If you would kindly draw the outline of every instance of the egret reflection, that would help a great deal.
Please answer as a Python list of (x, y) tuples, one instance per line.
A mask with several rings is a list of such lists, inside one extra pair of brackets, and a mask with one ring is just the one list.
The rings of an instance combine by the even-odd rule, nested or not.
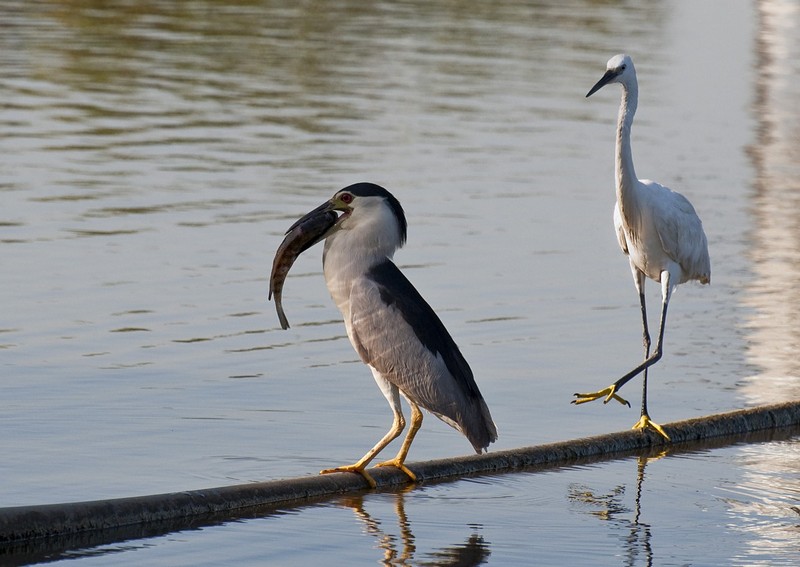
[(616, 529), (622, 532), (621, 537), (625, 553), (623, 565), (629, 566), (641, 564), (651, 567), (654, 559), (652, 525), (641, 521), (642, 503), (642, 489), (645, 477), (645, 470), (648, 463), (659, 459), (667, 454), (664, 450), (652, 456), (641, 455), (637, 459), (636, 487), (633, 510), (626, 504), (625, 497), (627, 486), (623, 483), (606, 492), (598, 492), (584, 485), (572, 484), (569, 488), (568, 497), (571, 503), (580, 507), (582, 511), (601, 520), (611, 522)]

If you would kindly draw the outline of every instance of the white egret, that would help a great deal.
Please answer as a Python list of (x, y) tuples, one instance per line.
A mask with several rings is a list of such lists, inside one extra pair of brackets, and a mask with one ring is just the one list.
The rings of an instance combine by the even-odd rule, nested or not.
[[(597, 392), (584, 394), (576, 393), (573, 403), (580, 404), (604, 397), (605, 404), (612, 399), (631, 405), (617, 394), (621, 387), (639, 373), (643, 373), (641, 416), (634, 429), (653, 428), (665, 438), (670, 439), (662, 428), (650, 419), (647, 407), (647, 370), (662, 357), (665, 322), (670, 298), (676, 286), (693, 279), (703, 284), (710, 283), (710, 262), (706, 237), (701, 221), (690, 202), (681, 194), (650, 180), (640, 180), (636, 177), (631, 151), (631, 128), (638, 101), (638, 83), (632, 59), (629, 55), (619, 54), (608, 60), (606, 74), (587, 92), (587, 98), (607, 84), (620, 83), (622, 90), (616, 136), (615, 178), (616, 182), (616, 204), (614, 214), (614, 222), (620, 247), (628, 257), (635, 285), (639, 295), (643, 329), (644, 361), (608, 387)], [(654, 352), (650, 354), (651, 340), (649, 335), (644, 291), (645, 277), (661, 284), (662, 301), (658, 336)]]

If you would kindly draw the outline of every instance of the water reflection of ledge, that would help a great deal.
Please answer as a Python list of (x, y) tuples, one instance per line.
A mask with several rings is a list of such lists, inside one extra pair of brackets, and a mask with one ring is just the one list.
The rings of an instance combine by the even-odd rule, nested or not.
[(750, 149), (750, 157), (755, 170), (753, 205), (754, 226), (750, 252), (755, 278), (747, 290), (746, 302), (754, 311), (748, 322), (748, 361), (759, 368), (759, 374), (750, 378), (742, 389), (749, 402), (761, 404), (800, 398), (800, 285), (800, 138), (800, 115), (797, 111), (797, 102), (800, 98), (800, 6), (792, 0), (762, 0), (757, 4), (758, 20), (756, 51), (756, 92), (753, 115), (757, 122), (757, 139)]

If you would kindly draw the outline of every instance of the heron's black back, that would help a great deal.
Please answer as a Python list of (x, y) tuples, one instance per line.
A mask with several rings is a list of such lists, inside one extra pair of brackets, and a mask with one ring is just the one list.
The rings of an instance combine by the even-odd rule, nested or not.
[(471, 369), (455, 342), (437, 315), (412, 284), (391, 260), (387, 259), (369, 269), (368, 275), (379, 287), (381, 299), (386, 305), (396, 308), (412, 329), (419, 340), (433, 355), (439, 354), (471, 408), (463, 413), (472, 419), (459, 419), (459, 415), (447, 415), (459, 423), (464, 433), (478, 452), (496, 439), (497, 433), (485, 402), (475, 380)]

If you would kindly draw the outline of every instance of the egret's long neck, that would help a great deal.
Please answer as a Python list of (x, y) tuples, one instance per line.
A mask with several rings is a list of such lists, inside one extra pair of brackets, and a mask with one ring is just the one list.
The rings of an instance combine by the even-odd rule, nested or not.
[(633, 197), (633, 188), (638, 182), (634, 168), (631, 147), (631, 129), (638, 102), (638, 86), (634, 80), (631, 84), (622, 84), (622, 97), (619, 112), (616, 139), (616, 159), (615, 168), (617, 199), (623, 211)]

